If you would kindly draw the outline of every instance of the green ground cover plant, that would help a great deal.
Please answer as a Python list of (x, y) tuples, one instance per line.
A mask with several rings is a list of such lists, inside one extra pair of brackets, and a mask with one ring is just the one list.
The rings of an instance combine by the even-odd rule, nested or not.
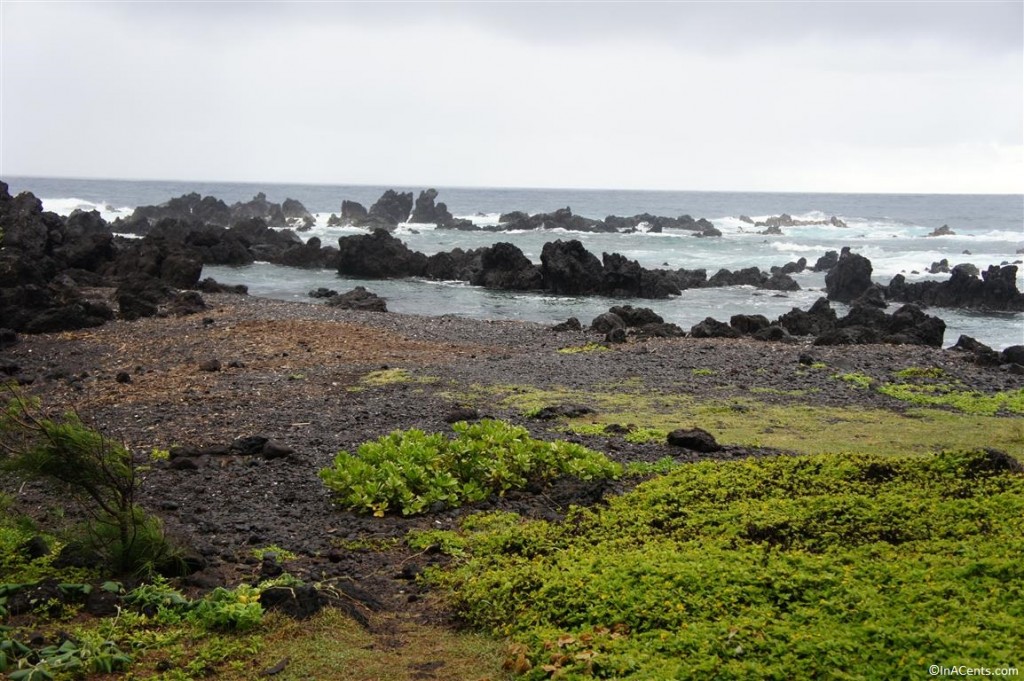
[(467, 403), (495, 404), (527, 414), (557, 403), (582, 403), (593, 407), (597, 413), (564, 421), (564, 429), (586, 435), (603, 435), (606, 425), (633, 425), (626, 438), (633, 442), (663, 442), (667, 433), (676, 428), (698, 426), (712, 432), (720, 443), (769, 448), (803, 454), (838, 452), (871, 454), (932, 453), (946, 449), (969, 449), (981, 445), (1001, 449), (1024, 461), (1024, 422), (1018, 415), (973, 413), (928, 406), (897, 410), (863, 407), (835, 407), (804, 403), (780, 404), (749, 397), (722, 399), (699, 398), (686, 393), (670, 393), (648, 390), (639, 382), (610, 390), (579, 390), (562, 387), (538, 388), (522, 385), (476, 386), (458, 398)]
[(556, 351), (561, 354), (583, 354), (595, 352), (603, 352), (611, 350), (607, 345), (591, 341), (581, 346), (572, 346), (560, 348)]
[(863, 374), (851, 373), (837, 374), (836, 378), (863, 388), (873, 388), (880, 393), (901, 401), (920, 406), (952, 409), (966, 414), (992, 416), (1000, 413), (1015, 414), (1024, 414), (1024, 389), (986, 394), (966, 387), (963, 383), (949, 377), (945, 371), (938, 367), (910, 367), (893, 372), (894, 381), (879, 382)]
[(926, 676), (928, 665), (952, 658), (973, 666), (1012, 666), (1024, 658), (1024, 562), (1024, 479), (1018, 462), (998, 452), (981, 450), (925, 456), (800, 456), (683, 466), (595, 509), (572, 509), (562, 524), (519, 520), (502, 514), (485, 521), (479, 516), (459, 531), (425, 539), (456, 555), (451, 569), (431, 571), (429, 578), (447, 593), (461, 614), (477, 627), (510, 637), (516, 644), (508, 664), (527, 678), (709, 679), (914, 678)]
[[(122, 604), (116, 617), (51, 622), (50, 626), (60, 625), (57, 642), (34, 646), (25, 643), (16, 630), (0, 627), (0, 671), (17, 681), (78, 677), (89, 674), (105, 674), (129, 669), (137, 657), (159, 656), (173, 662), (180, 676), (173, 674), (167, 678), (192, 678), (209, 675), (217, 665), (244, 654), (253, 655), (258, 649), (258, 639), (242, 635), (257, 630), (263, 625), (263, 609), (259, 602), (259, 594), (273, 583), (262, 583), (258, 586), (242, 585), (234, 589), (219, 588), (196, 600), (187, 598), (165, 580), (157, 577), (153, 581), (140, 585), (123, 595)], [(123, 594), (122, 585), (110, 582), (98, 587), (87, 584), (61, 584), (62, 590), (78, 590), (83, 596), (97, 587)], [(4, 585), (16, 589), (33, 586), (25, 585)]]
[(524, 428), (493, 420), (484, 420), (473, 424), (462, 422), (453, 425), (454, 439), (417, 430), (397, 431), (360, 446), (355, 455), (341, 451), (331, 467), (321, 470), (320, 475), (325, 484), (337, 494), (338, 503), (348, 509), (380, 516), (396, 511), (409, 515), (485, 500), (491, 495), (526, 486), (530, 481), (546, 481), (564, 475), (586, 480), (618, 477), (622, 468), (603, 455), (576, 444), (563, 441), (546, 442), (532, 438)]
[(297, 559), (297, 554), (287, 549), (285, 549), (275, 544), (264, 547), (260, 547), (252, 549), (252, 555), (259, 560), (262, 560), (269, 555), (275, 557), (277, 561), (287, 561)]

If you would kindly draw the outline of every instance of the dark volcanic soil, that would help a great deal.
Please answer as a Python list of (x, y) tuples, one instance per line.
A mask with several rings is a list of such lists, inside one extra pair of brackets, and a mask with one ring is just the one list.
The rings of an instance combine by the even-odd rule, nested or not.
[[(352, 549), (352, 540), (386, 543), (413, 528), (450, 527), (465, 509), (417, 518), (359, 516), (337, 509), (316, 474), (339, 452), (399, 428), (449, 432), (445, 418), (473, 385), (522, 385), (593, 390), (636, 378), (652, 389), (722, 398), (757, 387), (786, 391), (817, 388), (815, 404), (900, 406), (873, 391), (837, 390), (833, 372), (795, 372), (804, 353), (834, 369), (884, 378), (900, 368), (936, 366), (984, 392), (1024, 387), (1024, 378), (993, 368), (977, 368), (956, 352), (917, 347), (875, 346), (817, 348), (743, 340), (657, 340), (627, 343), (608, 352), (559, 354), (556, 349), (601, 339), (584, 332), (555, 333), (545, 325), (351, 312), (325, 306), (210, 294), (206, 314), (110, 323), (94, 330), (28, 337), (0, 352), (0, 367), (30, 382), (24, 389), (52, 410), (76, 409), (87, 423), (124, 442), (149, 469), (144, 473), (142, 501), (210, 562), (195, 584), (230, 583), (255, 576), (261, 568), (251, 549), (275, 544), (300, 555), (286, 567), (302, 578), (347, 580), (376, 595), (386, 608), (405, 608), (418, 587), (409, 579), (434, 556), (410, 554), (399, 547), (387, 552)], [(546, 489), (512, 493), (485, 506), (554, 518), (570, 503), (589, 504), (627, 484), (588, 485), (565, 482)], [(284, 458), (212, 453), (190, 459), (197, 468), (179, 470), (173, 462), (149, 460), (152, 448), (228, 446), (238, 437), (260, 435), (295, 450)], [(621, 461), (656, 460), (667, 455), (689, 460), (697, 455), (665, 445), (632, 445), (620, 438), (580, 439)], [(41, 517), (57, 503), (41, 487), (5, 480), (0, 490), (17, 496), (17, 509)], [(567, 437), (550, 423), (532, 420), (494, 404), (476, 403), (480, 412), (526, 425), (537, 437)], [(366, 373), (384, 368), (407, 368), (413, 381), (376, 386), (360, 383)], [(727, 447), (719, 457), (773, 454), (769, 451)], [(760, 392), (757, 398), (791, 401), (799, 398)], [(221, 369), (205, 372), (200, 365), (216, 358)]]

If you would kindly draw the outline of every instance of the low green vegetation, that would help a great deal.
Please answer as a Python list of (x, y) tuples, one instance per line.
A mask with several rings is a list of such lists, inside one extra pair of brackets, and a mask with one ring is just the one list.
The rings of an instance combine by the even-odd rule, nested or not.
[(369, 386), (377, 386), (411, 382), (414, 379), (408, 370), (401, 368), (392, 368), (373, 371), (366, 374), (360, 379), (360, 383)]
[[(83, 582), (99, 577), (96, 571), (82, 568), (57, 568), (53, 566), (54, 559), (64, 544), (57, 536), (39, 532), (34, 523), (30, 519), (11, 513), (9, 500), (0, 495), (0, 578), (6, 582), (15, 584), (36, 582), (45, 579), (55, 579), (61, 582)], [(49, 550), (48, 555), (29, 561), (25, 548), (29, 541), (35, 538), (45, 543)], [(0, 587), (0, 619), (5, 613), (5, 601), (6, 593)]]
[(711, 369), (705, 368), (696, 368), (691, 371), (692, 375), (697, 376), (712, 376), (716, 374), (716, 371)]
[(76, 642), (69, 639), (57, 645), (49, 645), (34, 649), (15, 639), (1, 638), (0, 643), (0, 672), (7, 671), (7, 677), (12, 681), (45, 681), (54, 679), (55, 675), (108, 674), (126, 669), (132, 663), (132, 658), (126, 654), (111, 641), (101, 641), (85, 639)]
[[(50, 627), (61, 627), (51, 635), (58, 642), (32, 645), (12, 627), (0, 631), (0, 672), (17, 681), (30, 681), (123, 671), (132, 667), (138, 658), (160, 657), (165, 668), (176, 672), (148, 678), (183, 679), (209, 675), (217, 665), (242, 654), (254, 654), (258, 648), (257, 639), (242, 636), (261, 627), (264, 613), (258, 597), (267, 584), (256, 587), (243, 585), (233, 589), (217, 588), (201, 599), (190, 600), (158, 577), (125, 593), (119, 583), (109, 581), (98, 587), (88, 584), (60, 584), (61, 598), (58, 605), (46, 600), (38, 614), (49, 616)], [(88, 595), (98, 588), (122, 595), (117, 616), (109, 618), (74, 618), (74, 614)], [(41, 588), (38, 584), (0, 584), (0, 592), (8, 599), (21, 592)]]
[(272, 556), (279, 561), (285, 561), (297, 559), (297, 554), (274, 544), (264, 547), (256, 548), (252, 550), (252, 555), (259, 560), (264, 560), (267, 556)]
[(986, 394), (977, 391), (959, 390), (949, 385), (905, 384), (886, 384), (878, 387), (878, 391), (893, 398), (916, 405), (940, 407), (947, 407), (967, 414), (994, 415), (1002, 412), (1018, 414), (1024, 414), (1024, 390)]
[(609, 425), (633, 426), (625, 437), (632, 442), (663, 442), (667, 433), (676, 428), (698, 426), (710, 431), (722, 444), (772, 448), (802, 454), (842, 452), (851, 453), (934, 453), (943, 449), (968, 449), (980, 446), (996, 447), (1024, 460), (1024, 421), (1017, 415), (989, 415), (932, 407), (917, 407), (895, 411), (883, 408), (826, 406), (812, 403), (771, 403), (748, 397), (717, 399), (645, 389), (641, 382), (606, 391), (585, 391), (559, 387), (541, 389), (520, 385), (477, 386), (472, 392), (458, 396), (465, 402), (495, 404), (527, 414), (556, 403), (583, 403), (592, 406), (597, 413), (564, 421), (565, 430), (588, 435), (602, 435)]
[(893, 372), (894, 382), (882, 382), (860, 373), (837, 374), (836, 378), (865, 389), (873, 388), (879, 393), (910, 404), (927, 407), (946, 408), (967, 414), (992, 416), (1000, 413), (1015, 414), (1024, 414), (1024, 389), (986, 394), (979, 391), (969, 389), (960, 382), (950, 378), (944, 370), (938, 367), (911, 367)]
[[(61, 584), (62, 601), (58, 609), (51, 601), (41, 602), (37, 611), (12, 619), (0, 608), (0, 676), (17, 681), (39, 681), (105, 677), (112, 673), (125, 673), (124, 677), (157, 681), (186, 681), (200, 678), (251, 679), (266, 675), (265, 670), (283, 667), (275, 679), (332, 679), (358, 681), (369, 678), (413, 681), (440, 659), (446, 678), (466, 680), (506, 678), (501, 669), (504, 646), (498, 639), (484, 635), (451, 631), (404, 622), (392, 617), (378, 623), (385, 634), (373, 634), (340, 610), (327, 609), (301, 623), (276, 613), (265, 613), (258, 599), (262, 591), (273, 586), (294, 586), (302, 583), (286, 574), (255, 586), (243, 585), (233, 589), (217, 588), (202, 598), (190, 599), (159, 576), (126, 592), (118, 582)], [(95, 590), (108, 590), (121, 596), (117, 614), (110, 617), (84, 617), (77, 614), (86, 596)], [(0, 584), (0, 601), (36, 584)], [(393, 645), (394, 635), (402, 636), (402, 646)]]
[(835, 378), (863, 389), (870, 388), (874, 382), (874, 379), (867, 375), (862, 373), (852, 372), (854, 373), (846, 373), (836, 374)]
[(412, 383), (417, 384), (428, 384), (437, 382), (437, 377), (431, 376), (419, 376), (404, 368), (386, 368), (369, 372), (360, 378), (357, 385), (352, 385), (345, 389), (350, 392), (361, 392), (367, 389), (395, 385)]
[(472, 517), (458, 531), (421, 538), (456, 556), (450, 569), (432, 571), (430, 577), (470, 623), (515, 641), (508, 665), (529, 679), (812, 678), (917, 678), (937, 661), (954, 659), (970, 666), (1007, 667), (1024, 659), (1024, 562), (1024, 478), (1013, 461), (997, 453), (975, 451), (923, 456), (804, 456), (682, 466), (598, 507), (571, 510), (564, 522), (525, 521), (505, 514)]
[(501, 494), (510, 489), (525, 487), (530, 481), (546, 481), (559, 476), (570, 476), (586, 480), (618, 477), (622, 468), (603, 455), (576, 444), (563, 441), (548, 442), (532, 439), (526, 429), (495, 420), (485, 420), (471, 424), (463, 422), (454, 424), (455, 438), (448, 438), (441, 434), (428, 434), (416, 429), (395, 432), (360, 446), (355, 455), (343, 451), (338, 454), (333, 466), (319, 471), (323, 482), (337, 494), (338, 503), (348, 509), (380, 516), (396, 511), (408, 515), (454, 507), (483, 500), (494, 494)]
[[(250, 681), (256, 678), (269, 678), (275, 681), (306, 681), (310, 679), (341, 681), (422, 681), (426, 679), (443, 679), (453, 681), (502, 681), (512, 677), (501, 669), (505, 656), (505, 645), (496, 637), (438, 626), (412, 623), (398, 616), (382, 616), (375, 620), (373, 630), (380, 630), (380, 634), (372, 633), (336, 609), (327, 609), (307, 621), (269, 618), (270, 629), (260, 638), (262, 663), (223, 665), (217, 669), (216, 678), (220, 681)], [(284, 670), (272, 676), (260, 676), (260, 672), (287, 659)]]
[(581, 346), (571, 346), (558, 349), (557, 352), (561, 354), (582, 354), (596, 352), (601, 352), (610, 351), (609, 347), (603, 344), (591, 341)]
[(806, 390), (802, 389), (781, 389), (766, 387), (753, 387), (748, 391), (752, 394), (778, 395), (783, 396), (794, 397), (805, 396), (809, 394), (815, 394), (821, 391), (815, 388)]

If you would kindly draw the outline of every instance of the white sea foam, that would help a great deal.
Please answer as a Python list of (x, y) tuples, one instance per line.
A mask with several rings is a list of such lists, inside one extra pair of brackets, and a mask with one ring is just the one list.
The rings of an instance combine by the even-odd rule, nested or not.
[(821, 246), (817, 244), (804, 244), (788, 241), (774, 241), (769, 244), (771, 249), (784, 253), (823, 253), (824, 252)]
[(499, 224), (499, 220), (501, 213), (486, 213), (482, 214), (459, 215), (453, 217), (457, 219), (468, 220), (479, 226), (495, 226)]
[(397, 236), (413, 234), (419, 234), (425, 232), (431, 232), (436, 230), (436, 225), (429, 223), (400, 223), (393, 232)]
[(44, 210), (53, 212), (66, 217), (76, 210), (89, 211), (98, 211), (104, 219), (109, 222), (119, 217), (127, 217), (131, 215), (134, 209), (129, 207), (115, 207), (103, 202), (95, 202), (74, 197), (64, 197), (60, 198), (41, 198)]

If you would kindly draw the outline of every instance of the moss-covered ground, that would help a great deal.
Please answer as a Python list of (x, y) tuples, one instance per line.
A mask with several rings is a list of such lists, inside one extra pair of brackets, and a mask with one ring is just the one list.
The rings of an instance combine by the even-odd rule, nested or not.
[[(753, 447), (766, 447), (799, 454), (840, 453), (925, 453), (982, 446), (1002, 449), (1024, 461), (1024, 391), (988, 395), (920, 382), (874, 383), (868, 379), (851, 382), (848, 374), (835, 377), (836, 390), (873, 390), (891, 398), (897, 408), (860, 406), (842, 407), (816, 404), (815, 393), (754, 387), (741, 396), (720, 397), (668, 392), (647, 388), (639, 379), (593, 390), (512, 385), (476, 385), (462, 398), (468, 402), (493, 403), (527, 416), (550, 404), (577, 403), (592, 407), (594, 413), (564, 421), (564, 429), (590, 435), (600, 434), (610, 425), (631, 426), (627, 438), (633, 441), (664, 441), (667, 432), (677, 428), (698, 426), (712, 433), (720, 443)], [(785, 398), (772, 401), (762, 399), (769, 396)]]
[(432, 539), (457, 557), (455, 567), (431, 575), (472, 623), (518, 643), (513, 664), (526, 678), (693, 679), (926, 678), (930, 665), (999, 669), (1019, 667), (1024, 657), (1024, 562), (1024, 478), (1009, 458), (982, 452), (927, 456), (875, 455), (785, 457), (683, 466), (609, 502), (608, 506), (575, 510), (562, 523), (530, 522), (506, 515), (470, 519), (460, 532)]

